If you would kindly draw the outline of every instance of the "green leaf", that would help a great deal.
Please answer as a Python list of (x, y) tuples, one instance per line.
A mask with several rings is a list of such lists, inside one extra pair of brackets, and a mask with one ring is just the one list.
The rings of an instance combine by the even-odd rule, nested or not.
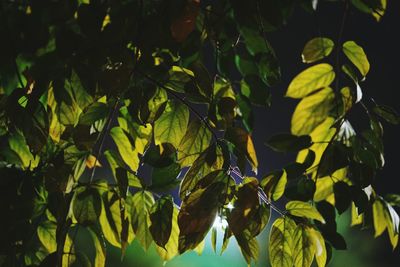
[(352, 4), (358, 9), (361, 11), (371, 15), (378, 21), (382, 18), (385, 13), (387, 4), (387, 0), (351, 0)]
[(177, 255), (179, 253), (178, 248), (179, 228), (177, 220), (179, 210), (175, 207), (173, 207), (172, 219), (171, 222), (172, 222), (171, 227), (171, 233), (169, 239), (164, 248), (157, 246), (156, 247), (158, 253), (163, 260), (167, 261), (171, 259)]
[(298, 224), (294, 232), (293, 240), (294, 246), (293, 251), (294, 267), (310, 267), (312, 263), (316, 249), (313, 238), (310, 233), (311, 232), (307, 229), (311, 228), (302, 224)]
[(297, 201), (291, 201), (286, 204), (286, 210), (291, 214), (295, 216), (308, 218), (311, 219), (317, 220), (324, 224), (325, 222), (324, 218), (322, 216), (318, 211), (317, 209), (307, 202)]
[(169, 196), (164, 196), (157, 200), (156, 202), (152, 207), (150, 211), (150, 218), (151, 224), (149, 228), (151, 234), (156, 244), (161, 247), (165, 249), (166, 244), (170, 238), (172, 226), (173, 206), (173, 199)]
[(39, 239), (42, 244), (46, 249), (48, 253), (52, 253), (56, 251), (57, 247), (56, 233), (57, 225), (56, 223), (49, 221), (43, 221), (38, 225), (37, 230), (37, 234)]
[(272, 226), (269, 239), (269, 252), (270, 262), (272, 267), (292, 267), (294, 259), (293, 260), (294, 237), (294, 233), (296, 229), (296, 225), (294, 221), (286, 216), (285, 217), (276, 219)]
[(126, 209), (122, 209), (125, 205), (125, 201), (123, 198), (119, 198), (114, 192), (108, 191), (103, 194), (103, 202), (102, 200), (103, 207), (100, 216), (99, 221), (103, 235), (108, 242), (114, 246), (121, 248), (123, 251), (126, 247), (126, 245), (132, 241), (134, 237), (134, 233), (128, 222), (128, 213)]
[(334, 94), (332, 88), (326, 87), (320, 91), (310, 96), (303, 98), (297, 106), (292, 116), (291, 123), (291, 130), (292, 134), (297, 135), (302, 135), (309, 134), (320, 124), (328, 117), (329, 113), (333, 106)]
[(149, 227), (151, 223), (150, 216), (150, 210), (154, 203), (153, 197), (151, 193), (147, 191), (139, 191), (131, 197), (131, 204), (132, 206), (131, 211), (132, 227), (136, 235), (136, 237), (144, 249), (147, 250), (153, 241), (151, 231), (150, 233)]
[(271, 137), (266, 143), (266, 145), (270, 147), (274, 150), (278, 152), (296, 152), (303, 149), (310, 147), (312, 145), (311, 138), (310, 136), (306, 135), (297, 136), (289, 134), (281, 133), (283, 134), (278, 134)]
[(257, 174), (258, 161), (253, 143), (253, 142), (249, 133), (242, 129), (237, 127), (229, 127), (225, 133), (225, 138), (233, 144), (234, 144), (239, 153), (244, 154), (252, 167), (252, 170)]
[(87, 228), (91, 236), (94, 243), (95, 253), (95, 257), (93, 266), (96, 267), (104, 267), (106, 262), (106, 245), (103, 237), (100, 231), (101, 230), (96, 227), (91, 226)]
[(314, 38), (307, 42), (303, 50), (302, 55), (302, 59), (304, 63), (312, 63), (330, 55), (334, 47), (334, 42), (330, 39), (329, 38), (317, 37), (318, 38)]
[(296, 98), (302, 98), (321, 88), (327, 87), (331, 84), (335, 77), (335, 73), (332, 66), (326, 63), (323, 63), (310, 67), (299, 74), (293, 79), (288, 88), (286, 94), (287, 97)]
[(397, 247), (399, 236), (399, 225), (400, 221), (399, 216), (397, 213), (390, 204), (386, 203), (385, 218), (386, 222), (388, 231), (389, 238), (391, 242), (393, 249), (393, 250)]
[(126, 132), (120, 127), (113, 127), (110, 131), (110, 135), (114, 141), (117, 147), (119, 153), (124, 162), (129, 166), (132, 171), (137, 171), (137, 170), (139, 166), (139, 159), (138, 154), (131, 142)]
[(364, 78), (366, 76), (369, 71), (370, 67), (370, 65), (366, 55), (362, 47), (358, 45), (353, 41), (348, 41), (343, 44), (343, 51), (344, 53), (347, 57), (358, 69)]
[(210, 173), (216, 170), (222, 169), (224, 161), (223, 155), (221, 150), (219, 146), (214, 143), (204, 151), (200, 155), (194, 162), (185, 175), (181, 183), (180, 188), (180, 196), (183, 200), (187, 194), (191, 192), (197, 183), (197, 182)]
[(400, 123), (400, 117), (396, 111), (392, 108), (387, 106), (381, 105), (377, 105), (377, 106), (373, 108), (374, 113), (388, 122), (396, 125)]
[(211, 137), (211, 133), (209, 129), (205, 125), (203, 122), (196, 118), (190, 122), (186, 133), (180, 143), (178, 147), (178, 161), (181, 167), (191, 166), (198, 156), (210, 145)]
[(186, 132), (189, 120), (189, 111), (186, 105), (170, 100), (167, 104), (164, 111), (160, 117), (155, 121), (154, 126), (154, 135), (155, 145), (160, 145), (164, 143), (168, 143), (172, 144), (175, 148), (179, 148), (179, 145)]
[(78, 222), (83, 225), (93, 224), (96, 223), (100, 215), (102, 207), (101, 206), (101, 199), (99, 193), (96, 189), (92, 188), (79, 187), (75, 192), (74, 197), (72, 201), (72, 207), (74, 216)]
[(275, 172), (268, 175), (261, 180), (261, 186), (269, 198), (275, 201), (276, 201), (281, 198), (285, 191), (285, 189), (287, 182), (287, 174), (285, 170), (284, 170), (280, 172)]

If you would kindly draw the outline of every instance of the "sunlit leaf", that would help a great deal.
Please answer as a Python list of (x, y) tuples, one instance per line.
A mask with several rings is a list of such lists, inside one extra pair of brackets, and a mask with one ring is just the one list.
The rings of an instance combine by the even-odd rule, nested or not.
[(135, 233), (136, 237), (141, 244), (144, 249), (147, 250), (153, 240), (151, 233), (149, 228), (151, 224), (150, 215), (150, 210), (154, 203), (153, 197), (151, 193), (147, 191), (138, 191), (131, 199), (131, 203), (132, 207), (131, 209), (132, 227)]
[(343, 51), (344, 53), (347, 57), (358, 69), (364, 78), (366, 76), (369, 71), (370, 67), (370, 65), (366, 55), (362, 47), (357, 44), (353, 41), (348, 41), (343, 44)]
[(286, 171), (283, 170), (282, 172), (275, 172), (268, 175), (261, 180), (261, 186), (269, 198), (275, 201), (282, 197), (283, 193), (284, 193), (287, 182), (287, 175)]
[(43, 221), (37, 228), (37, 234), (40, 241), (47, 250), (50, 254), (51, 253), (55, 252), (57, 248), (56, 231), (57, 227), (56, 223), (49, 221)]
[(308, 227), (307, 229), (306, 229), (313, 240), (315, 248), (315, 257), (318, 267), (325, 267), (327, 262), (327, 252), (325, 244), (325, 241), (321, 233), (313, 228)]
[(322, 59), (327, 56), (332, 52), (334, 45), (333, 41), (329, 38), (317, 37), (318, 38), (314, 38), (307, 42), (303, 50), (302, 55), (302, 59), (304, 63), (312, 63), (321, 59)]
[(299, 74), (291, 81), (287, 90), (286, 95), (287, 97), (296, 98), (302, 98), (317, 90), (322, 88), (327, 87), (331, 84), (335, 77), (335, 73), (332, 66), (326, 63), (322, 63), (317, 65), (310, 67)]
[(286, 204), (286, 210), (291, 214), (295, 216), (308, 218), (310, 219), (314, 219), (320, 221), (321, 223), (325, 223), (325, 220), (315, 207), (310, 204), (306, 202), (298, 201), (291, 201)]
[(293, 252), (294, 244), (294, 233), (296, 229), (296, 225), (294, 221), (286, 216), (285, 217), (276, 219), (272, 226), (269, 239), (269, 252), (270, 262), (272, 267), (292, 267), (294, 261), (293, 257), (294, 251)]
[(314, 256), (316, 250), (315, 243), (308, 227), (302, 224), (298, 224), (294, 232), (293, 239), (294, 246), (293, 251), (293, 258), (295, 267), (307, 267), (311, 266)]
[(328, 117), (329, 113), (333, 106), (334, 94), (332, 88), (326, 87), (320, 91), (310, 96), (306, 97), (300, 101), (295, 110), (292, 116), (291, 123), (291, 130), (292, 134), (296, 135), (300, 135), (309, 134), (320, 124)]
[(168, 143), (172, 144), (176, 148), (178, 148), (180, 143), (186, 132), (189, 120), (189, 111), (187, 107), (183, 104), (173, 101), (169, 101), (166, 106), (164, 111), (160, 117), (156, 121), (154, 125), (154, 139), (156, 145), (160, 145), (164, 143)]
[(375, 231), (375, 237), (377, 237), (381, 235), (387, 227), (387, 224), (385, 218), (385, 203), (381, 200), (378, 197), (373, 203), (372, 207), (373, 219), (373, 223)]
[(189, 126), (185, 134), (178, 147), (178, 161), (182, 167), (191, 166), (198, 156), (209, 146), (211, 139), (211, 133), (209, 129), (205, 126), (203, 122), (197, 119), (193, 119), (189, 124)]
[(137, 170), (139, 166), (139, 162), (138, 153), (136, 152), (134, 147), (127, 135), (127, 134), (122, 128), (118, 127), (113, 127), (110, 131), (110, 135), (114, 141), (118, 149), (118, 151), (121, 157), (126, 164), (130, 167), (132, 171), (136, 171)]

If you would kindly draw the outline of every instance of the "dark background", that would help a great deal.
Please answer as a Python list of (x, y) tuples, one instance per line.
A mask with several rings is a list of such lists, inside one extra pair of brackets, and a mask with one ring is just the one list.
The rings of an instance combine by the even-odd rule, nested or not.
[[(286, 163), (294, 159), (296, 155), (276, 153), (264, 145), (264, 141), (269, 137), (278, 132), (290, 132), (290, 124), (291, 116), (298, 101), (283, 97), (291, 80), (300, 72), (310, 66), (301, 62), (301, 53), (304, 46), (307, 41), (320, 35), (330, 38), (337, 44), (338, 35), (346, 4), (335, 2), (330, 3), (320, 1), (316, 16), (311, 15), (298, 8), (285, 27), (277, 32), (271, 33), (268, 37), (279, 59), (282, 73), (282, 82), (272, 89), (272, 105), (270, 109), (256, 108), (255, 121), (255, 128), (253, 136), (259, 162), (259, 178), (268, 171), (280, 168)], [(360, 84), (363, 91), (363, 101), (370, 103), (367, 99), (372, 98), (379, 104), (386, 104), (400, 111), (398, 78), (400, 74), (400, 0), (389, 1), (387, 11), (379, 23), (372, 17), (353, 8), (349, 8), (345, 22), (342, 42), (353, 40), (364, 48), (371, 65), (370, 71), (365, 81)], [(342, 222), (345, 236), (349, 250), (335, 253), (334, 260), (330, 266), (365, 266), (345, 260), (355, 257), (362, 257), (373, 266), (400, 266), (400, 251), (398, 247), (393, 253), (386, 232), (374, 241), (372, 228), (359, 233), (359, 229), (349, 229), (348, 218), (344, 214), (339, 223), (339, 233)], [(385, 162), (384, 168), (379, 172), (373, 185), (379, 195), (384, 195), (388, 193), (400, 193), (399, 173), (397, 168), (400, 163), (398, 155), (399, 148), (399, 126), (383, 123), (384, 128)], [(351, 124), (361, 124), (366, 117), (361, 108), (355, 108)], [(345, 60), (341, 56), (341, 64)], [(331, 54), (331, 65), (333, 56)]]

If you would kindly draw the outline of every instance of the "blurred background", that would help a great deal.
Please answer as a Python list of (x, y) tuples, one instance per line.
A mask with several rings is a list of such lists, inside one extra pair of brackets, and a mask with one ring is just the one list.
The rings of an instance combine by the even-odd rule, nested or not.
[[(304, 10), (297, 9), (286, 27), (277, 32), (268, 34), (268, 38), (275, 50), (282, 67), (282, 81), (272, 89), (272, 105), (270, 109), (255, 108), (255, 128), (253, 136), (260, 164), (258, 178), (262, 178), (263, 174), (281, 167), (287, 163), (294, 160), (295, 154), (277, 154), (264, 145), (264, 141), (269, 137), (278, 132), (289, 132), (291, 115), (297, 102), (292, 99), (284, 98), (285, 91), (292, 78), (306, 67), (301, 61), (301, 52), (306, 42), (312, 38), (321, 35), (336, 41), (344, 9), (344, 3), (338, 2), (320, 1), (316, 15), (307, 14)], [(373, 98), (377, 103), (389, 105), (399, 111), (400, 107), (398, 95), (399, 88), (400, 38), (400, 1), (395, 0), (389, 1), (387, 12), (378, 24), (373, 18), (350, 7), (346, 21), (342, 41), (353, 40), (363, 47), (369, 58), (371, 69), (366, 81), (362, 83), (364, 98)], [(189, 252), (163, 264), (152, 246), (146, 253), (135, 241), (129, 247), (123, 260), (121, 261), (120, 250), (111, 246), (107, 246), (107, 266), (154, 267), (162, 266), (171, 267), (218, 267), (222, 266), (231, 267), (247, 266), (233, 237), (226, 251), (221, 256), (219, 250), (222, 238), (221, 228), (218, 235), (217, 254), (211, 248), (210, 235), (207, 236), (204, 250), (201, 256), (194, 252)], [(372, 229), (355, 229), (349, 227), (350, 215), (348, 211), (338, 218), (338, 230), (346, 239), (348, 250), (344, 251), (334, 251), (332, 259), (329, 266), (372, 267), (391, 267), (400, 266), (400, 248), (393, 251), (386, 233), (374, 240)], [(389, 193), (400, 193), (399, 177), (396, 165), (400, 163), (398, 155), (400, 131), (398, 127), (386, 124), (384, 139), (386, 159), (386, 166), (377, 176), (374, 187), (382, 195)], [(260, 250), (259, 261), (251, 266), (269, 266), (268, 255), (268, 237), (270, 226), (259, 236)], [(79, 239), (83, 246), (87, 237), (83, 234)], [(272, 212), (271, 224), (277, 216)]]

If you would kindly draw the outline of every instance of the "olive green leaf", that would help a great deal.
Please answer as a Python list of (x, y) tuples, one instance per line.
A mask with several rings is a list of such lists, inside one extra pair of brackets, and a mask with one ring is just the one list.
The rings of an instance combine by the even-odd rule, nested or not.
[(100, 215), (101, 211), (101, 198), (99, 193), (96, 189), (92, 188), (79, 187), (75, 192), (72, 202), (72, 207), (74, 216), (79, 223), (85, 225), (92, 224), (96, 223)]
[(203, 122), (196, 118), (190, 122), (187, 130), (185, 134), (178, 147), (178, 161), (181, 167), (191, 166), (198, 156), (210, 145), (211, 137), (211, 133), (209, 129), (205, 126)]
[(102, 205), (103, 205), (100, 216), (99, 221), (102, 232), (106, 240), (111, 244), (122, 249), (125, 249), (128, 243), (132, 242), (134, 235), (132, 228), (129, 223), (128, 213), (126, 209), (121, 209), (121, 207), (125, 207), (125, 201), (123, 198), (119, 198), (117, 194), (110, 191), (104, 193), (102, 197)]
[(293, 241), (294, 245), (293, 252), (294, 267), (307, 267), (311, 266), (316, 250), (315, 243), (311, 234), (310, 235), (309, 227), (303, 224), (298, 224), (294, 232)]
[(178, 217), (178, 223), (180, 231), (179, 238), (179, 252), (182, 253), (187, 250), (196, 248), (201, 243), (214, 222), (218, 209), (222, 205), (221, 200), (223, 197), (223, 191), (225, 190), (226, 186), (224, 182), (214, 182), (204, 188), (200, 188), (192, 192), (189, 196), (185, 198), (181, 206)]
[(137, 151), (135, 151), (135, 148), (131, 142), (126, 132), (120, 127), (113, 127), (110, 131), (110, 135), (114, 141), (117, 147), (119, 153), (124, 162), (129, 166), (132, 171), (136, 171), (138, 169), (139, 165), (139, 159)]
[(310, 219), (314, 219), (320, 221), (321, 223), (325, 223), (325, 221), (321, 214), (320, 214), (316, 208), (307, 202), (299, 201), (295, 200), (293, 201), (289, 201), (286, 205), (286, 210), (291, 214), (295, 216), (308, 218)]
[(328, 56), (332, 51), (334, 47), (334, 42), (330, 39), (329, 38), (317, 37), (318, 38), (314, 38), (307, 42), (303, 50), (302, 55), (302, 59), (304, 63), (312, 63), (321, 59)]
[(287, 216), (276, 219), (272, 226), (269, 238), (269, 252), (270, 262), (272, 267), (292, 267), (294, 262), (293, 256), (294, 252), (293, 250), (294, 246), (294, 233), (296, 229), (296, 225), (294, 221)]
[(97, 226), (92, 226), (87, 228), (92, 238), (94, 244), (95, 252), (95, 257), (93, 266), (96, 267), (104, 267), (106, 262), (106, 245), (104, 239), (104, 238), (101, 233), (100, 229), (97, 228)]
[(274, 150), (278, 152), (296, 152), (303, 149), (310, 147), (312, 145), (311, 138), (310, 136), (306, 135), (297, 136), (289, 134), (283, 133), (282, 134), (278, 134), (271, 137), (266, 143), (266, 145), (270, 147)]
[(256, 174), (257, 172), (258, 162), (255, 150), (252, 139), (249, 133), (242, 129), (237, 127), (232, 127), (228, 128), (225, 134), (225, 138), (233, 144), (234, 144), (239, 153), (244, 154), (252, 167), (252, 169)]
[(139, 191), (131, 197), (130, 201), (131, 203), (131, 219), (132, 227), (135, 233), (136, 237), (141, 244), (144, 249), (147, 250), (153, 241), (151, 231), (150, 233), (149, 227), (151, 223), (150, 216), (150, 210), (154, 203), (153, 197), (151, 193), (147, 191)]
[(194, 188), (198, 181), (213, 171), (217, 170), (222, 169), (224, 161), (223, 155), (220, 147), (214, 143), (201, 153), (200, 155), (194, 162), (185, 175), (181, 183), (180, 188), (180, 196), (183, 200), (187, 194)]
[(357, 44), (353, 41), (348, 41), (343, 44), (343, 51), (344, 53), (347, 57), (358, 69), (364, 78), (366, 76), (369, 71), (370, 67), (370, 65), (366, 55), (362, 47)]
[(234, 207), (231, 211), (228, 217), (228, 223), (231, 230), (235, 236), (241, 234), (249, 225), (255, 217), (257, 213), (259, 208), (258, 185), (258, 181), (254, 178), (241, 185), (238, 189), (236, 193), (236, 200), (234, 203)]
[(377, 106), (373, 108), (374, 113), (388, 122), (396, 125), (400, 123), (400, 117), (396, 111), (392, 108), (384, 105), (377, 105)]
[(186, 132), (189, 120), (189, 111), (186, 105), (170, 100), (167, 104), (164, 111), (160, 117), (155, 121), (154, 126), (154, 135), (155, 145), (160, 145), (164, 143), (168, 143), (172, 144), (176, 148), (178, 148), (180, 143)]
[(321, 123), (328, 117), (329, 113), (333, 106), (334, 100), (334, 95), (333, 91), (330, 87), (326, 87), (318, 92), (301, 100), (297, 106), (292, 116), (291, 123), (291, 130), (292, 134), (297, 135), (302, 135), (309, 134)]
[(317, 90), (322, 88), (327, 87), (331, 84), (335, 77), (335, 73), (332, 66), (326, 63), (322, 63), (317, 65), (310, 67), (299, 74), (291, 81), (287, 90), (286, 95), (287, 97), (296, 98), (302, 98)]
[(173, 207), (173, 210), (171, 222), (171, 229), (169, 238), (167, 242), (164, 247), (156, 246), (156, 249), (158, 253), (163, 260), (167, 261), (171, 259), (177, 255), (179, 253), (178, 248), (179, 233), (178, 218), (178, 209), (175, 207)]
[(151, 224), (149, 228), (151, 234), (156, 244), (161, 247), (164, 248), (170, 238), (172, 226), (173, 205), (173, 201), (171, 196), (164, 196), (157, 200), (155, 204), (152, 207), (150, 211), (150, 218)]
[(37, 230), (37, 234), (40, 241), (49, 253), (51, 253), (55, 252), (57, 248), (57, 244), (56, 235), (57, 224), (51, 221), (43, 221), (38, 225)]
[(287, 182), (287, 174), (285, 170), (278, 172), (274, 172), (270, 174), (269, 174), (261, 180), (261, 186), (269, 198), (275, 201), (281, 198), (284, 193)]

